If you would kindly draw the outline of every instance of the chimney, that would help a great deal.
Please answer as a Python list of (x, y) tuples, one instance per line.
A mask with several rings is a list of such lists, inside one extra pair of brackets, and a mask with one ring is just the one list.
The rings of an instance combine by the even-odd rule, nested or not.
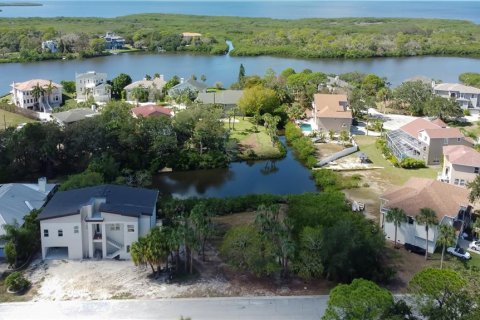
[(184, 78), (180, 78), (180, 84), (183, 84), (184, 82)]
[(38, 188), (40, 192), (45, 193), (46, 193), (46, 189), (47, 181), (46, 177), (42, 177), (38, 179)]

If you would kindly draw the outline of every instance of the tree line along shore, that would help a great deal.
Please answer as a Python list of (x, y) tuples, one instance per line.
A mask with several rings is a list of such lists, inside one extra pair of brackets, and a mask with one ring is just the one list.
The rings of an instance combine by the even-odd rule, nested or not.
[[(347, 58), (394, 57), (430, 55), (478, 56), (480, 52), (480, 26), (472, 22), (456, 20), (392, 18), (362, 18), (306, 19), (292, 20), (261, 18), (223, 17), (164, 14), (137, 14), (113, 18), (70, 18), (66, 17), (46, 18), (0, 18), (0, 62), (14, 62), (97, 56), (106, 53), (101, 36), (110, 31), (125, 38), (127, 48), (155, 53), (160, 52), (192, 52), (206, 54), (224, 54), (229, 50), (225, 40), (231, 40), (235, 47), (229, 54), (237, 56), (249, 56), (270, 55), (303, 58)], [(42, 41), (54, 40), (60, 43), (60, 50), (56, 53), (42, 52)], [(185, 37), (184, 33), (199, 34)]]

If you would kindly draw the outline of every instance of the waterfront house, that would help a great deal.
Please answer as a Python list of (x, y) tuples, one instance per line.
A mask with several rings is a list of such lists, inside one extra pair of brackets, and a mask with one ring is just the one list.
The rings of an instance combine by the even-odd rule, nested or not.
[(352, 121), (352, 112), (348, 108), (348, 103), (347, 96), (343, 94), (315, 94), (313, 104), (312, 102), (314, 120), (318, 130), (327, 132), (331, 130), (338, 133), (344, 130), (350, 132)]
[(61, 126), (65, 126), (94, 116), (98, 115), (94, 108), (91, 109), (87, 108), (76, 108), (78, 109), (73, 109), (62, 112), (54, 113), (51, 116), (53, 120)]
[(58, 51), (58, 44), (56, 40), (45, 40), (47, 41), (43, 41), (41, 45), (42, 47), (42, 51), (47, 51), (51, 53), (57, 53)]
[(132, 115), (134, 118), (138, 118), (142, 117), (146, 118), (150, 117), (161, 116), (171, 117), (173, 114), (172, 110), (170, 109), (155, 105), (144, 105), (142, 106), (136, 107), (131, 109)]
[(188, 42), (193, 39), (197, 39), (202, 37), (202, 35), (201, 33), (189, 32), (183, 32), (181, 35), (183, 40)]
[(60, 192), (56, 193), (42, 211), (38, 218), (40, 222), (42, 255), (43, 259), (56, 259), (112, 258), (129, 259), (131, 244), (147, 234), (156, 223), (156, 203), (159, 191), (118, 185), (102, 185), (96, 186)]
[(480, 153), (471, 147), (462, 145), (452, 145), (450, 146), (443, 146), (443, 152), (444, 156), (442, 172), (438, 176), (438, 180), (448, 183), (464, 187), (466, 187), (467, 183), (472, 181), (477, 177), (480, 172)]
[(76, 84), (76, 98), (78, 102), (82, 102), (87, 101), (89, 97), (93, 98), (95, 102), (108, 102), (111, 97), (111, 87), (107, 83), (107, 73), (98, 73), (94, 71), (90, 71), (85, 73), (76, 74), (75, 78)]
[(209, 86), (204, 83), (192, 79), (184, 80), (184, 78), (180, 78), (180, 83), (171, 88), (168, 92), (169, 95), (172, 96), (178, 95), (185, 91), (189, 90), (198, 93), (202, 92), (206, 92), (206, 91), (208, 87)]
[[(46, 178), (39, 178), (37, 183), (11, 183), (0, 185), (0, 237), (5, 234), (4, 225), (8, 224), (12, 225), (16, 222), (22, 226), (24, 217), (34, 209), (38, 209), (42, 208), (56, 189), (56, 184), (48, 184)], [(4, 257), (4, 241), (0, 240), (0, 257)]]
[(149, 92), (148, 102), (152, 102), (156, 101), (156, 96), (161, 94), (166, 83), (162, 74), (160, 77), (149, 80), (144, 79), (139, 81), (134, 82), (126, 86), (124, 89), (126, 93), (126, 101), (132, 101), (136, 100), (132, 97), (132, 92), (135, 88), (139, 88), (139, 87), (147, 89)]
[(243, 90), (218, 90), (220, 91), (208, 92), (200, 92), (197, 97), (196, 102), (206, 104), (215, 104), (223, 106), (224, 109), (230, 109), (237, 106), (240, 99), (243, 95)]
[(468, 110), (472, 113), (478, 114), (480, 110), (480, 89), (477, 88), (456, 83), (443, 83), (437, 84), (433, 83), (433, 90), (435, 94), (442, 97), (447, 98), (455, 99), (459, 104), (463, 110)]
[[(397, 230), (397, 243), (402, 244), (408, 243), (425, 249), (426, 237), (425, 226), (417, 224), (416, 219), (422, 208), (429, 208), (435, 210), (439, 224), (448, 224), (454, 226), (458, 234), (462, 234), (465, 228), (470, 224), (471, 216), (473, 210), (469, 203), (468, 198), (469, 191), (467, 189), (435, 180), (422, 178), (412, 178), (400, 187), (395, 187), (390, 189), (380, 196), (381, 204), (380, 215), (381, 213), (381, 226), (384, 231), (386, 239), (394, 241), (395, 237), (395, 227), (393, 223), (387, 222), (385, 217), (388, 211), (394, 208), (400, 208), (407, 214), (407, 222), (401, 224)], [(435, 250), (438, 233), (436, 226), (429, 228), (428, 241), (428, 252), (432, 254)]]
[[(62, 103), (62, 93), (63, 87), (59, 84), (49, 80), (39, 79), (34, 79), (23, 82), (13, 82), (11, 86), (12, 103), (13, 103), (20, 108), (43, 112), (51, 112), (53, 107), (59, 107)], [(37, 87), (41, 90), (36, 89)]]
[(399, 162), (406, 157), (424, 161), (428, 165), (432, 165), (439, 164), (443, 157), (443, 147), (449, 145), (463, 145), (472, 146), (471, 140), (465, 138), (461, 131), (457, 128), (448, 128), (445, 123), (439, 119), (432, 121), (423, 118), (419, 118), (410, 122), (396, 130), (390, 131), (386, 134), (387, 145)]
[(122, 49), (124, 46), (126, 41), (123, 37), (119, 36), (112, 32), (107, 32), (105, 36), (104, 35), (105, 43), (105, 47), (107, 50), (111, 50)]

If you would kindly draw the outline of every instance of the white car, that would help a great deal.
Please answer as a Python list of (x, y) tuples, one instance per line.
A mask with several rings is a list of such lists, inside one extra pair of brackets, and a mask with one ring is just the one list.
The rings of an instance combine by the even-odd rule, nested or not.
[(461, 248), (449, 247), (448, 249), (447, 247), (447, 252), (455, 256), (464, 260), (467, 260), (471, 258), (470, 253), (466, 252), (465, 250)]
[(480, 241), (473, 241), (469, 244), (469, 248), (476, 251), (480, 251)]

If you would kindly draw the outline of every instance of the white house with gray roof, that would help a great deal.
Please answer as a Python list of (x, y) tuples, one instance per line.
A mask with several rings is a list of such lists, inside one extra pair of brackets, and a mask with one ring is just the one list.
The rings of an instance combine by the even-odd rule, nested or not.
[(200, 92), (197, 97), (196, 101), (200, 103), (207, 104), (213, 104), (222, 105), (225, 109), (229, 109), (237, 106), (240, 99), (243, 95), (243, 90), (221, 90), (213, 92)]
[(434, 84), (433, 87), (434, 93), (439, 96), (446, 98), (453, 98), (458, 102), (462, 109), (466, 110), (475, 111), (477, 114), (480, 110), (480, 89), (477, 88), (456, 83), (442, 83), (438, 84)]
[(156, 203), (159, 191), (118, 185), (101, 185), (56, 193), (38, 217), (40, 221), (42, 255), (43, 259), (75, 259), (98, 258), (115, 259), (113, 258), (130, 259), (130, 250), (131, 244), (147, 234), (156, 223)]
[[(56, 186), (55, 184), (48, 184), (46, 178), (40, 178), (37, 184), (33, 183), (11, 183), (0, 185), (0, 236), (5, 235), (4, 225), (8, 224), (12, 225), (16, 222), (22, 225), (23, 223), (23, 218), (34, 209), (41, 209), (54, 191)], [(0, 257), (4, 257), (4, 243), (0, 241)]]

